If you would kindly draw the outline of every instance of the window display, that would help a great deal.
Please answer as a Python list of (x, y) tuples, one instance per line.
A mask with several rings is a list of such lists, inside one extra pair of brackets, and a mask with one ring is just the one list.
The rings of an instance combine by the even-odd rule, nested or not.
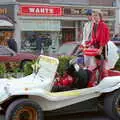
[(0, 45), (4, 45), (7, 46), (7, 39), (11, 37), (13, 34), (13, 32), (11, 31), (0, 31)]
[(36, 31), (38, 32), (29, 31), (25, 32), (26, 31), (22, 32), (21, 48), (21, 50), (25, 51), (29, 51), (33, 52), (36, 51), (38, 53), (44, 52), (44, 54), (47, 54), (49, 50), (49, 48), (52, 44), (52, 42), (51, 33), (49, 32), (40, 32)]

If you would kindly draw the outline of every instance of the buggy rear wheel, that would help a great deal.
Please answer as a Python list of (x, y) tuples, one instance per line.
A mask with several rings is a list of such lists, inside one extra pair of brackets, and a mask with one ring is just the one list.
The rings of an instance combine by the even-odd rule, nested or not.
[(109, 117), (110, 117), (114, 120), (120, 120), (120, 89), (116, 91), (114, 91), (114, 92), (107, 95), (104, 100), (104, 110)]
[(6, 120), (43, 120), (43, 113), (40, 106), (35, 102), (31, 100), (27, 99), (19, 99), (21, 100), (17, 100), (12, 103), (11, 103), (6, 112), (5, 119)]

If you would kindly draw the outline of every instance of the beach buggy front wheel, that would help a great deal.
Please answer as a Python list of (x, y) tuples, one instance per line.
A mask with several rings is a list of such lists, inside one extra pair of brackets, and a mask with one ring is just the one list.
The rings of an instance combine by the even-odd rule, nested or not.
[(107, 115), (113, 119), (114, 120), (120, 120), (120, 89), (116, 91), (114, 91), (114, 92), (107, 95), (104, 100), (104, 110), (107, 114)]
[(6, 120), (43, 120), (43, 113), (40, 106), (35, 102), (31, 100), (27, 99), (19, 99), (21, 100), (17, 100), (12, 103), (11, 103), (6, 112), (5, 119)]

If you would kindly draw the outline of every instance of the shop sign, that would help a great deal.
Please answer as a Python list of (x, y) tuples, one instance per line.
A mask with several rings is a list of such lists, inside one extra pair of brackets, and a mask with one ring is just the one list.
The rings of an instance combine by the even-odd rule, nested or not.
[(42, 5), (38, 6), (40, 5), (21, 5), (20, 8), (19, 15), (24, 16), (62, 16), (62, 7), (47, 6)]
[[(64, 16), (72, 15), (73, 16), (81, 16), (79, 15), (84, 16), (86, 15), (86, 10), (90, 8), (76, 8), (78, 7), (74, 8), (66, 7), (64, 9), (64, 13), (63, 11)], [(103, 16), (115, 16), (115, 9), (109, 9), (105, 8), (103, 9), (99, 9), (97, 10), (101, 10), (103, 14)]]
[(13, 19), (14, 19), (14, 5), (0, 5), (0, 15), (4, 15), (9, 17)]
[(86, 9), (84, 8), (71, 8), (68, 7), (64, 8), (64, 13), (65, 17), (67, 15), (76, 15), (74, 16), (81, 15), (85, 15)]
[(8, 13), (8, 9), (6, 8), (0, 8), (0, 15), (3, 15)]

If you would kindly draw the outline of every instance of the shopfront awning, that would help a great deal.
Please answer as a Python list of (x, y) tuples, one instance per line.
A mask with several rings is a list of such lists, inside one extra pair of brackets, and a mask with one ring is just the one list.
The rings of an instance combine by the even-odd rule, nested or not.
[(14, 29), (14, 27), (15, 21), (13, 20), (9, 17), (4, 15), (0, 15), (0, 30), (3, 29), (8, 29), (6, 28), (10, 29)]
[(13, 27), (13, 24), (10, 22), (6, 20), (0, 20), (0, 27)]

